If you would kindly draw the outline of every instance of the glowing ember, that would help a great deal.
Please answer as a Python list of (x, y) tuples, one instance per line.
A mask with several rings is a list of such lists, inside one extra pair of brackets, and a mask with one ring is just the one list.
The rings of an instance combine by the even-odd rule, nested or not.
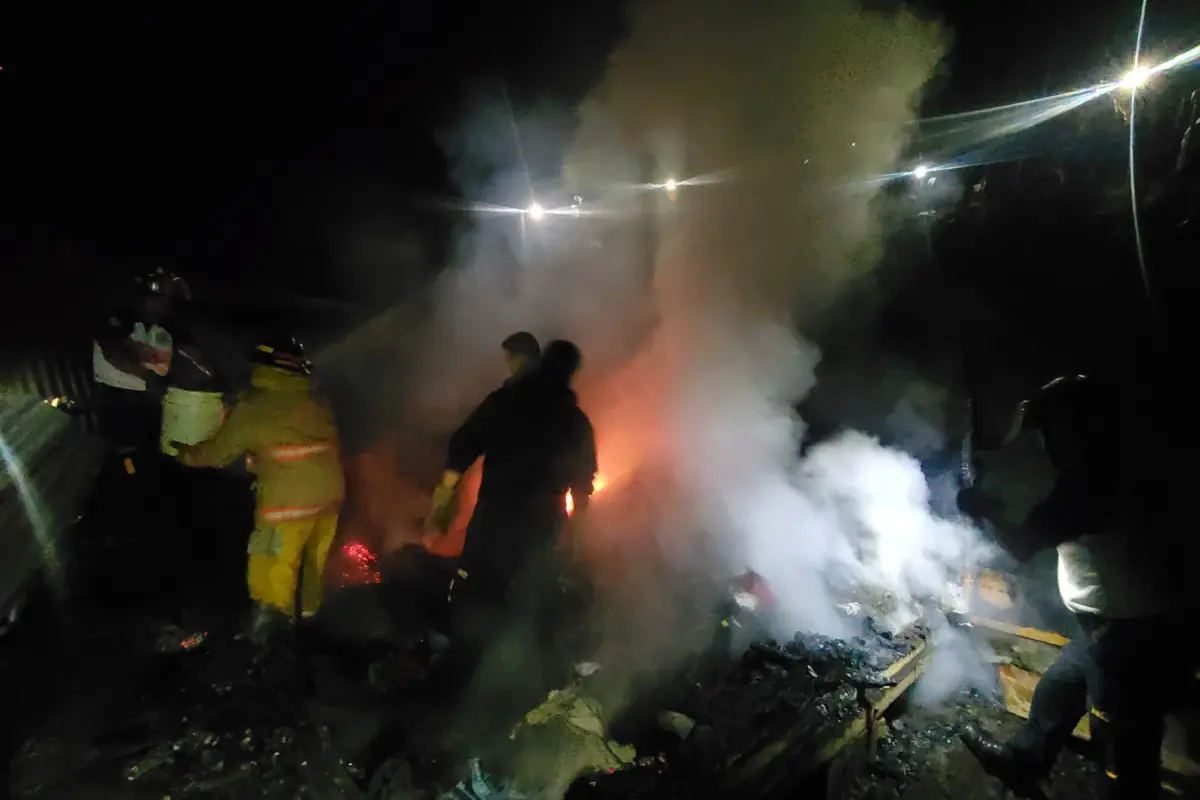
[(201, 632), (188, 637), (183, 638), (180, 642), (180, 650), (189, 651), (194, 649), (204, 642), (207, 636), (207, 632)]
[[(593, 482), (593, 495), (599, 494), (607, 485), (607, 480), (603, 475), (597, 474)], [(574, 502), (572, 494), (569, 489), (565, 496), (565, 509), (568, 516), (572, 515), (574, 510)]]
[(347, 583), (380, 583), (381, 577), (375, 566), (377, 556), (365, 545), (359, 542), (351, 542), (346, 544), (341, 548), (348, 564), (354, 568), (356, 575), (344, 574)]

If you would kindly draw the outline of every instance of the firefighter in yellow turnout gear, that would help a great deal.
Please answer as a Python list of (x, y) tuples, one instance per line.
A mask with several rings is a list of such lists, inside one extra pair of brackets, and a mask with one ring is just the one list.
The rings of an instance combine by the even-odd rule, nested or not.
[(297, 584), (303, 574), (300, 603), (304, 617), (315, 613), (320, 603), (325, 562), (336, 532), (344, 488), (337, 434), (331, 410), (311, 392), (311, 367), (299, 342), (290, 339), (258, 346), (249, 391), (241, 396), (215, 438), (198, 445), (181, 447), (180, 460), (188, 466), (223, 467), (245, 456), (256, 477), (256, 527), (249, 540), (247, 581), (250, 595), (260, 608), (255, 627), (260, 630), (273, 617), (295, 617)]

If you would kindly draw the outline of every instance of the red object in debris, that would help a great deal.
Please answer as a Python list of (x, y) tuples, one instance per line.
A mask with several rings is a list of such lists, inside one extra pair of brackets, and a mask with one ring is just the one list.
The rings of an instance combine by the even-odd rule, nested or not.
[(778, 600), (763, 577), (752, 571), (748, 571), (736, 578), (733, 583), (736, 589), (753, 595), (758, 601), (758, 609), (763, 610), (770, 610), (777, 606)]

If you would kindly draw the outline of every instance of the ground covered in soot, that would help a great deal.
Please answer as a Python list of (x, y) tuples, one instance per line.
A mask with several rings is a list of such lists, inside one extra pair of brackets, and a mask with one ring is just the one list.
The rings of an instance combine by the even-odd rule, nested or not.
[[(860, 713), (859, 691), (882, 691), (884, 670), (913, 647), (917, 639), (887, 636), (864, 624), (863, 636), (845, 642), (803, 635), (785, 646), (754, 646), (738, 662), (695, 665), (646, 702), (641, 720), (615, 720), (608, 731), (598, 721), (608, 716), (589, 691), (603, 682), (604, 668), (574, 679), (555, 699), (530, 714), (511, 739), (512, 752), (481, 764), (461, 755), (411, 754), (400, 747), (367, 767), (348, 759), (347, 730), (367, 739), (400, 718), (411, 728), (437, 712), (437, 702), (421, 689), (423, 676), (401, 663), (409, 657), (387, 647), (374, 651), (362, 673), (373, 686), (352, 696), (317, 699), (308, 656), (291, 645), (263, 651), (238, 638), (233, 615), (193, 612), (164, 618), (149, 613), (75, 620), (81, 630), (52, 684), (58, 696), (43, 718), (32, 721), (11, 751), (10, 790), (14, 798), (399, 798), (559, 796), (604, 798), (793, 796), (820, 747)], [(1014, 722), (989, 699), (963, 692), (935, 710), (911, 709), (890, 722), (872, 763), (843, 757), (835, 796), (851, 798), (1004, 798), (997, 784), (983, 775), (957, 740), (957, 730), (970, 718), (998, 730)], [(1094, 770), (1070, 753), (1056, 774), (1052, 797), (1091, 797)], [(13, 673), (18, 646), (1, 655), (5, 681), (25, 681), (29, 692), (49, 691), (35, 673)], [(773, 754), (751, 771), (748, 766), (763, 751)], [(494, 774), (472, 781), (472, 766)], [(787, 747), (770, 748), (789, 732)]]

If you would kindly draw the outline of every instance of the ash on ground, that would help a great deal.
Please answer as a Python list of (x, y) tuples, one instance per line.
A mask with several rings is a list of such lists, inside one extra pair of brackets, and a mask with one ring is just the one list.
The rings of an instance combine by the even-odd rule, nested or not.
[[(886, 732), (879, 742), (876, 758), (843, 784), (843, 790), (837, 795), (848, 800), (891, 800), (896, 797), (917, 800), (947, 800), (962, 798), (973, 800), (1008, 800), (1017, 796), (1006, 791), (998, 781), (986, 775), (959, 739), (959, 734), (970, 722), (1003, 739), (1015, 733), (1021, 721), (1006, 711), (997, 699), (972, 690), (961, 690), (934, 709), (911, 709), (889, 721)], [(1099, 796), (1103, 778), (1096, 764), (1074, 749), (1061, 755), (1047, 784), (1047, 798), (1078, 798)]]
[(152, 656), (139, 665), (128, 689), (113, 696), (79, 697), (25, 743), (14, 759), (11, 791), (14, 797), (129, 798), (355, 797), (352, 767), (339, 760), (327, 733), (310, 719), (304, 702), (306, 683), (292, 650), (261, 650), (231, 636), (202, 636), (194, 632), (179, 639), (180, 646), (164, 652), (161, 642)]
[[(238, 639), (233, 632), (178, 626), (149, 639), (138, 667), (129, 671), (127, 690), (114, 693), (109, 680), (90, 697), (64, 703), (64, 711), (34, 731), (13, 759), (12, 795), (21, 798), (322, 798), (560, 797), (591, 798), (791, 796), (805, 779), (818, 779), (819, 751), (862, 711), (860, 693), (888, 686), (883, 672), (919, 645), (922, 631), (892, 636), (863, 619), (863, 633), (846, 641), (804, 634), (785, 644), (755, 644), (738, 659), (699, 660), (614, 720), (588, 694), (605, 679), (603, 669), (580, 678), (531, 713), (511, 738), (520, 759), (473, 760), (470, 753), (431, 753), (429, 737), (414, 735), (413, 721), (438, 718), (438, 700), (422, 689), (423, 677), (401, 670), (393, 652), (377, 655), (363, 674), (384, 684), (333, 700), (319, 690), (294, 644), (263, 650)], [(839, 796), (849, 798), (1004, 798), (998, 784), (983, 774), (956, 737), (965, 721), (978, 721), (990, 729), (1011, 729), (1016, 722), (987, 697), (960, 693), (935, 711), (914, 709), (891, 722), (873, 761), (850, 764)], [(1090, 796), (1094, 769), (1071, 753), (1056, 770), (1052, 797)], [(401, 736), (390, 741), (385, 734), (396, 719), (405, 720)], [(374, 762), (360, 757), (374, 747)]]

